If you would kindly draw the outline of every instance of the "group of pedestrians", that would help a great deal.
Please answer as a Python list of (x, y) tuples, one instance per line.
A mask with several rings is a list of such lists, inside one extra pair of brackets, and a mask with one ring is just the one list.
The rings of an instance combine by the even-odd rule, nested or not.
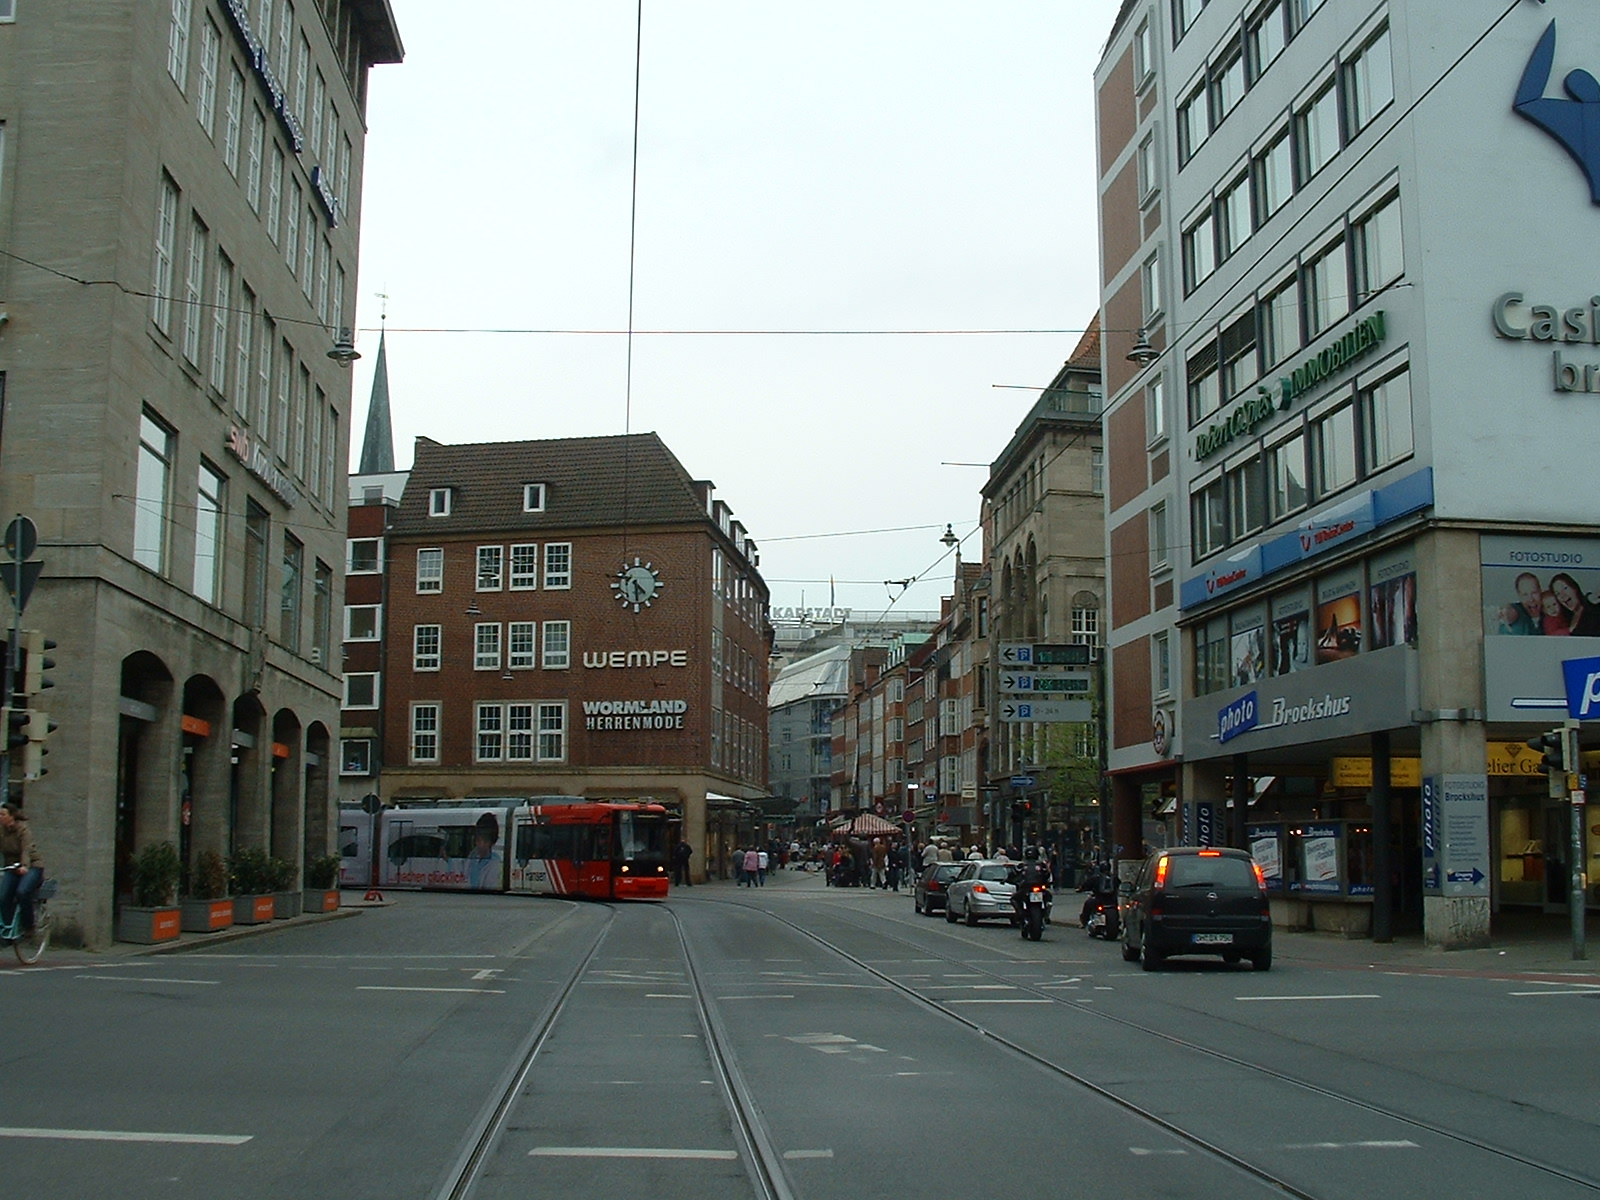
[(764, 886), (771, 859), (769, 851), (752, 847), (747, 849), (735, 849), (732, 858), (736, 882), (740, 886)]

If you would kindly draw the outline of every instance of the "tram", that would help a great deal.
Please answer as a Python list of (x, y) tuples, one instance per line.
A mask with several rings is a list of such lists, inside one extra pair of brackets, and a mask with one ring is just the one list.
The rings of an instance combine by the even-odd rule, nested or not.
[(668, 892), (667, 810), (660, 804), (595, 800), (566, 796), (405, 803), (372, 814), (356, 803), (340, 805), (341, 886), (541, 894), (609, 899), (663, 899)]

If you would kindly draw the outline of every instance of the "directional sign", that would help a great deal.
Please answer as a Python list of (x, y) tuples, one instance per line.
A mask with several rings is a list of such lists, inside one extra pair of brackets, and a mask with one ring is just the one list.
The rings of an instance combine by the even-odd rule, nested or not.
[(1039, 701), (1005, 700), (999, 705), (1001, 721), (1010, 722), (1044, 722), (1048, 723), (1085, 722), (1092, 720), (1093, 711), (1092, 704), (1087, 700), (1045, 700)]
[(1027, 666), (1033, 664), (1033, 646), (1030, 642), (1026, 644), (1002, 644), (999, 651), (999, 656), (1001, 663), (1008, 667), (1021, 666)]
[(1088, 696), (1092, 689), (1092, 677), (1086, 670), (1072, 673), (1049, 673), (1038, 672), (1028, 673), (1002, 672), (999, 676), (999, 691), (1004, 694), (1031, 694), (1046, 693), (1070, 696)]
[(1446, 874), (1446, 880), (1450, 883), (1469, 883), (1474, 885), (1481, 884), (1486, 877), (1479, 868), (1475, 867), (1469, 871), (1451, 871)]
[(1011, 777), (1010, 782), (1012, 787), (1019, 789), (1024, 789), (1032, 787), (1036, 784), (1036, 779), (1032, 776), (1019, 774)]
[(1048, 666), (1087, 666), (1090, 662), (1090, 646), (1077, 644), (1002, 643), (999, 650), (999, 660), (1004, 667)]

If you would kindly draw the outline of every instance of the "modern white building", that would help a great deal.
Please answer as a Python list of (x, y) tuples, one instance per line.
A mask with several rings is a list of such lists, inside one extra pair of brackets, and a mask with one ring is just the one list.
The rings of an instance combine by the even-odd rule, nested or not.
[(1098, 73), (1112, 678), (1116, 836), (1127, 858), (1167, 807), (1180, 840), (1250, 843), (1270, 876), (1280, 923), (1386, 934), (1410, 923), (1447, 948), (1485, 943), (1494, 912), (1512, 906), (1564, 908), (1572, 871), (1571, 806), (1553, 801), (1526, 740), (1567, 717), (1562, 664), (1600, 654), (1600, 482), (1591, 466), (1600, 423), (1600, 278), (1586, 249), (1600, 225), (1600, 140), (1583, 132), (1599, 119), (1600, 10), (1579, 0), (1509, 6), (1494, 0), (1129, 0), (1119, 14)]

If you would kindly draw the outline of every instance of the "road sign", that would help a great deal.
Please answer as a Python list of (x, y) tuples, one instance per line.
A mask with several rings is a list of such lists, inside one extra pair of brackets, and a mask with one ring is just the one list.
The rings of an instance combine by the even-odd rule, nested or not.
[(908, 808), (903, 813), (901, 819), (904, 824), (914, 824), (916, 815), (913, 809)]
[(999, 659), (1002, 664), (1009, 667), (1022, 666), (1030, 666), (1033, 662), (1033, 645), (1029, 643), (1023, 644), (1010, 643), (1001, 645), (999, 651)]
[(1044, 722), (1048, 723), (1085, 722), (1092, 720), (1092, 704), (1087, 700), (1008, 700), (1000, 702), (1000, 720), (1008, 722)]
[(0, 559), (0, 581), (12, 598), (17, 612), (21, 613), (26, 607), (42, 570), (42, 562), (17, 562)]
[(1004, 694), (1056, 694), (1068, 696), (1086, 696), (1092, 691), (1092, 676), (1087, 670), (1079, 669), (1053, 672), (1002, 672), (999, 676), (999, 691)]
[(1010, 782), (1013, 787), (1019, 789), (1024, 789), (1032, 787), (1036, 784), (1036, 779), (1032, 776), (1019, 774), (1011, 777)]
[(1087, 645), (1069, 644), (1002, 643), (999, 650), (999, 660), (1003, 667), (1040, 666), (1086, 666), (1090, 664), (1091, 647)]
[(4, 550), (15, 561), (21, 561), (30, 558), (37, 548), (37, 532), (35, 524), (28, 517), (18, 515), (6, 528), (4, 539)]

